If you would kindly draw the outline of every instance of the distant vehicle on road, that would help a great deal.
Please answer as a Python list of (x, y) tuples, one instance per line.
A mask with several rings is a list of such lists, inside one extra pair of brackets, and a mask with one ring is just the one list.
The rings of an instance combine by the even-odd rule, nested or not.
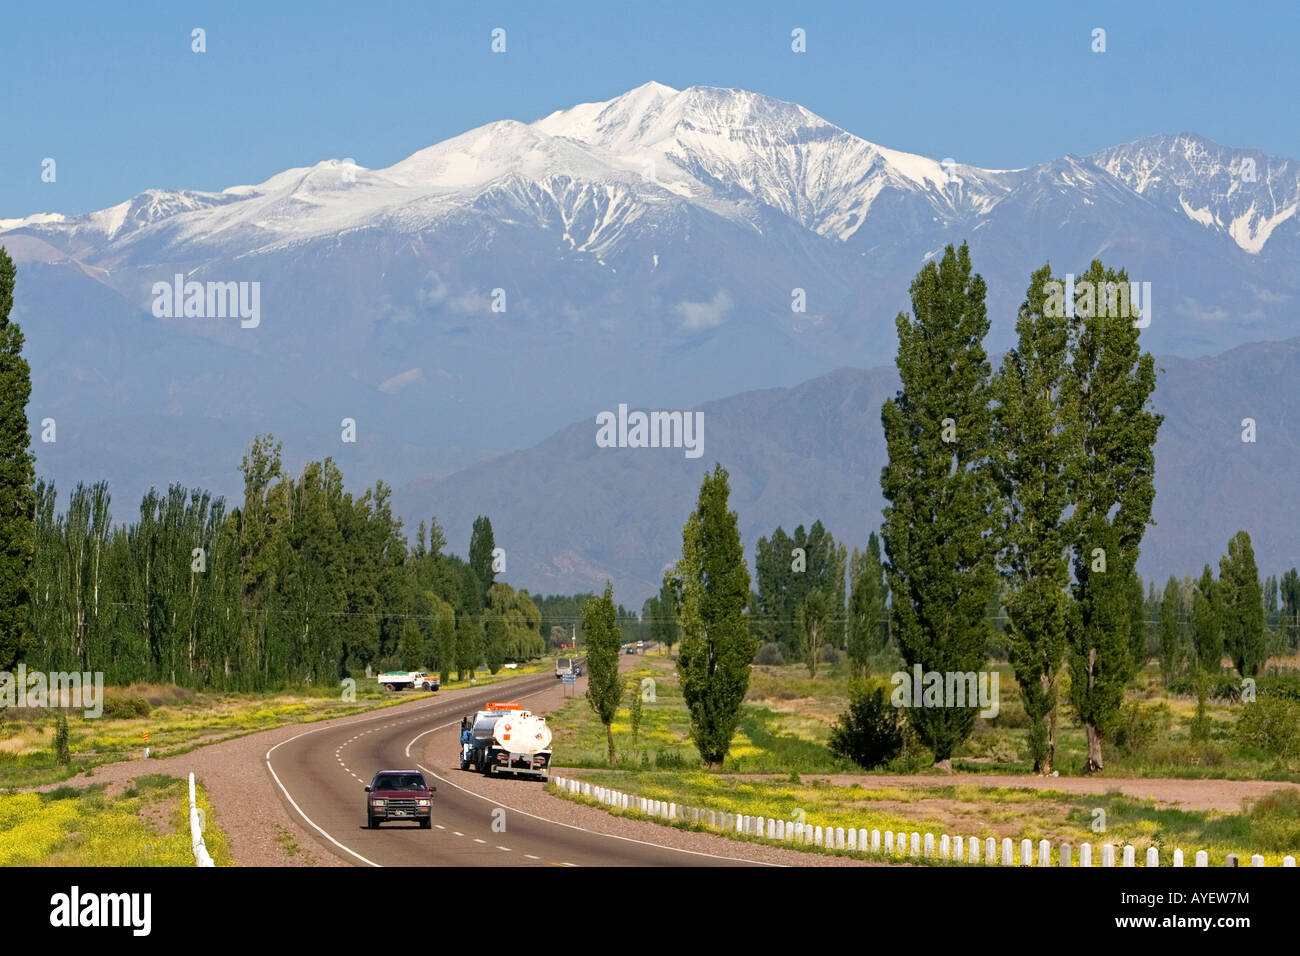
[(506, 663), (503, 665), (504, 669), (518, 669), (518, 664), (514, 662)]
[(417, 686), (429, 676), (423, 672), (416, 671), (412, 672), (404, 671), (390, 671), (379, 675), (377, 679), (379, 684), (391, 690), (407, 689)]
[(558, 680), (566, 675), (573, 672), (575, 664), (574, 659), (567, 657), (562, 657), (556, 659), (555, 668), (555, 675)]
[(431, 811), (432, 793), (437, 787), (428, 786), (422, 774), (417, 771), (390, 771), (378, 771), (365, 789), (367, 795), (366, 802), (367, 825), (368, 829), (377, 829), (381, 823), (396, 820), (417, 821), (421, 829), (429, 829), (431, 825)]
[(630, 644), (625, 647), (625, 655), (636, 655), (636, 648)]

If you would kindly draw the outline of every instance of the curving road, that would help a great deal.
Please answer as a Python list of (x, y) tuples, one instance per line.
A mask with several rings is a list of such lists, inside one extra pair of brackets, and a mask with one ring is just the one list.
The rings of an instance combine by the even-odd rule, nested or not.
[[(460, 718), (492, 700), (523, 701), (556, 687), (553, 674), (517, 678), (468, 695), (398, 708), (315, 727), (274, 746), (265, 755), (267, 769), (283, 801), (325, 848), (355, 866), (497, 866), (546, 865), (573, 866), (635, 866), (752, 865), (748, 861), (676, 849), (587, 830), (506, 807), (507, 833), (492, 830), (504, 805), (461, 786), (469, 775), (455, 769)], [(435, 786), (432, 830), (393, 822), (373, 831), (365, 828), (365, 787), (376, 770), (420, 767)], [(541, 784), (520, 780), (520, 787)]]

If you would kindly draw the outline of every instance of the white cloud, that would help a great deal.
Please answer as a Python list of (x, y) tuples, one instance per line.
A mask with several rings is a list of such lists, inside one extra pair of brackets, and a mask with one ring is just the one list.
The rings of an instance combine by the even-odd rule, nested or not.
[(394, 376), (382, 383), (378, 387), (380, 391), (390, 394), (394, 393), (413, 383), (423, 381), (422, 368), (414, 368)]
[(688, 330), (699, 330), (714, 327), (723, 323), (734, 305), (732, 297), (724, 290), (717, 293), (710, 302), (680, 302), (674, 310), (683, 316), (683, 327)]

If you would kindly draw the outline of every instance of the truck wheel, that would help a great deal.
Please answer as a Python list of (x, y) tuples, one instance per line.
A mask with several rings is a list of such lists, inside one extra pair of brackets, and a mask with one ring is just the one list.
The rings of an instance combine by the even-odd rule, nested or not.
[(426, 829), (426, 830), (431, 828), (431, 819), (425, 819), (419, 821), (420, 827), (422, 829)]
[(462, 759), (460, 762), (460, 770), (465, 771), (469, 769), (470, 765), (468, 761)]
[(369, 829), (378, 829), (379, 825), (373, 816), (368, 816), (367, 827)]
[(489, 762), (484, 766), (483, 773), (485, 776), (492, 777), (493, 764)]

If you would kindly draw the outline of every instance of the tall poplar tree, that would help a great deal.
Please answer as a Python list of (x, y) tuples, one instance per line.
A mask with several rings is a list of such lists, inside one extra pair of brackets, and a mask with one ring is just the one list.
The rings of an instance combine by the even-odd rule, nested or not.
[(677, 665), (683, 696), (690, 713), (693, 740), (705, 764), (712, 767), (725, 759), (738, 724), (740, 708), (749, 684), (750, 667), (756, 651), (756, 640), (749, 630), (743, 613), (749, 599), (750, 577), (741, 542), (736, 513), (728, 510), (729, 486), (727, 471), (719, 464), (703, 478), (696, 508), (683, 528), (683, 553), (675, 573), (680, 589), (679, 620), (682, 638)]
[(1216, 674), (1220, 671), (1223, 652), (1223, 641), (1218, 582), (1214, 580), (1211, 566), (1206, 564), (1196, 585), (1193, 598), (1191, 629), (1197, 667), (1201, 671), (1210, 674)]
[(1072, 329), (1072, 374), (1067, 380), (1067, 403), (1078, 417), (1067, 471), (1072, 508), (1068, 539), (1073, 550), (1074, 600), (1067, 617), (1067, 644), (1071, 674), (1070, 699), (1085, 729), (1088, 745), (1085, 769), (1090, 772), (1103, 769), (1102, 738), (1111, 731), (1123, 699), (1123, 688), (1133, 673), (1134, 607), (1132, 583), (1142, 537), (1150, 521), (1154, 494), (1154, 443), (1163, 417), (1150, 411), (1150, 398), (1157, 381), (1152, 356), (1142, 352), (1134, 318), (1100, 306), (1097, 296), (1129, 284), (1126, 272), (1107, 269), (1096, 259), (1076, 285)]
[(1066, 550), (1067, 467), (1076, 417), (1065, 382), (1069, 372), (1069, 322), (1063, 311), (1046, 309), (1051, 268), (1047, 264), (1033, 274), (1016, 322), (1018, 342), (1005, 356), (993, 386), (996, 394), (994, 472), (1002, 504), (1003, 561), (1007, 586), (1003, 599), (1007, 613), (1010, 657), (1030, 724), (1029, 743), (1036, 773), (1050, 774), (1054, 765), (1057, 685), (1064, 653), (1069, 574)]
[(850, 563), (852, 583), (848, 609), (848, 654), (854, 676), (867, 676), (871, 658), (884, 649), (886, 633), (884, 622), (886, 610), (887, 590), (881, 558), (879, 540), (873, 531), (869, 537), (866, 551), (861, 553), (855, 549)]
[(1171, 575), (1166, 585), (1160, 607), (1158, 627), (1159, 643), (1159, 661), (1164, 682), (1167, 688), (1177, 673), (1183, 661), (1182, 619), (1183, 613), (1181, 594), (1177, 579)]
[(488, 592), (491, 587), (495, 577), (493, 566), (494, 537), (490, 520), (485, 516), (479, 515), (473, 523), (469, 555), (469, 564), (481, 585), (481, 596), (480, 605), (486, 606)]
[(1294, 650), (1300, 647), (1300, 574), (1295, 567), (1282, 575), (1279, 586), (1281, 602), (1281, 626), (1285, 634), (1288, 648)]
[[(910, 286), (913, 317), (900, 313), (896, 320), (899, 342), (897, 361), (903, 388), (881, 408), (889, 461), (880, 475), (884, 500), (884, 543), (895, 633), (907, 665), (941, 673), (979, 671), (984, 664), (988, 630), (984, 611), (996, 587), (994, 491), (990, 475), (991, 435), (991, 368), (982, 342), (988, 330), (984, 279), (973, 273), (966, 244), (958, 250), (948, 246), (941, 261), (927, 263)], [(975, 707), (928, 707), (911, 707), (908, 718), (943, 769), (950, 768), (954, 748), (971, 732), (976, 713)]]
[(454, 610), (450, 604), (436, 595), (431, 595), (430, 605), (434, 619), (433, 639), (441, 683), (445, 684), (449, 681), (452, 670), (456, 667), (456, 653), (457, 647), (455, 617)]
[(592, 597), (585, 601), (582, 610), (588, 679), (587, 697), (589, 704), (604, 726), (607, 734), (608, 758), (610, 765), (614, 765), (616, 757), (612, 723), (623, 696), (623, 684), (618, 672), (618, 665), (621, 640), (613, 598), (612, 584), (608, 582), (601, 598)]
[(798, 622), (804, 658), (811, 678), (815, 678), (822, 650), (826, 644), (828, 632), (828, 601), (820, 588), (813, 588), (801, 603), (798, 610)]
[(1228, 553), (1220, 560), (1220, 617), (1227, 652), (1242, 677), (1257, 676), (1267, 656), (1263, 599), (1257, 566), (1249, 534), (1240, 529), (1229, 542)]
[(10, 670), (33, 642), (29, 628), (29, 604), (31, 597), (35, 551), (34, 517), (36, 504), (34, 458), (30, 450), (30, 437), (26, 410), (31, 390), (30, 367), (22, 355), (25, 336), (11, 317), (16, 270), (6, 250), (0, 246), (0, 670)]

